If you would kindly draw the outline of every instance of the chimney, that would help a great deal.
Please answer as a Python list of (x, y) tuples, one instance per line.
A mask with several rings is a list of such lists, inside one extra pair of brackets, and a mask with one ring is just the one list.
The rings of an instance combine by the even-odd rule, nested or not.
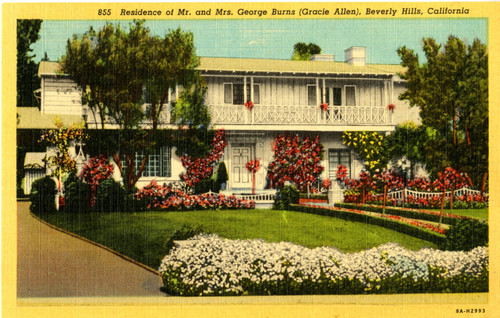
[(315, 54), (311, 56), (310, 60), (313, 61), (331, 61), (329, 62), (335, 61), (334, 56), (333, 54)]
[(345, 62), (348, 64), (356, 66), (365, 66), (366, 64), (366, 47), (354, 46), (345, 50)]

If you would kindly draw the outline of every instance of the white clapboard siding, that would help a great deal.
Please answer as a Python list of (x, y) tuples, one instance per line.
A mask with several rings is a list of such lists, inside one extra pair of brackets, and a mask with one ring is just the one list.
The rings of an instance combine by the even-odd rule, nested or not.
[(45, 114), (77, 115), (82, 115), (83, 112), (81, 100), (81, 94), (76, 84), (68, 78), (60, 77), (46, 77), (42, 79), (42, 113)]

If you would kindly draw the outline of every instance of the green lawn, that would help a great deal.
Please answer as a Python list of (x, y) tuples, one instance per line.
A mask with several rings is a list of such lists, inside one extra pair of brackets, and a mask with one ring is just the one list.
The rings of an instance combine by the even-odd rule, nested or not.
[[(451, 209), (453, 210), (446, 209), (445, 208), (444, 213), (454, 214), (457, 215), (466, 216), (479, 219), (488, 220), (488, 208), (485, 208), (481, 209)], [(440, 212), (440, 209), (428, 209), (428, 210)]]
[(205, 230), (230, 239), (252, 239), (259, 238), (269, 242), (287, 241), (309, 247), (333, 246), (345, 252), (359, 251), (389, 242), (396, 242), (407, 248), (415, 250), (425, 247), (437, 247), (432, 243), (381, 227), (368, 225), (358, 222), (347, 221), (336, 218), (288, 211), (285, 219), (281, 211), (269, 210), (222, 210), (216, 211), (114, 213), (91, 213), (78, 215), (63, 213), (56, 213), (42, 216), (48, 222), (109, 247), (155, 269), (159, 266), (161, 260), (165, 255), (165, 244), (173, 232), (184, 224), (201, 225)]

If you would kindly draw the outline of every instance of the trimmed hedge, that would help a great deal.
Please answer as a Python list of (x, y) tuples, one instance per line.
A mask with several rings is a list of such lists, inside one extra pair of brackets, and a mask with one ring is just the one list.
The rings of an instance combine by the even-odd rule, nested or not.
[(91, 210), (90, 206), (91, 190), (90, 185), (86, 183), (79, 179), (75, 180), (69, 179), (70, 182), (66, 184), (65, 189), (65, 200), (64, 211), (72, 213), (85, 213)]
[[(439, 222), (439, 214), (434, 214), (421, 212), (414, 210), (398, 208), (387, 206), (385, 207), (386, 214), (395, 215), (408, 218), (423, 220), (434, 222)], [(380, 213), (383, 211), (382, 206), (370, 205), (366, 205), (350, 203), (336, 203), (335, 206), (337, 207), (349, 209), (356, 209), (373, 212)], [(459, 220), (464, 219), (472, 219), (464, 216), (452, 217), (446, 216), (444, 212), (442, 219), (442, 223), (453, 225)]]
[(111, 178), (109, 178), (99, 184), (97, 189), (96, 198), (95, 210), (102, 212), (113, 212), (124, 211), (124, 209), (126, 202), (125, 198), (126, 192), (123, 186), (118, 182)]
[(347, 220), (361, 222), (371, 225), (375, 225), (380, 226), (405, 234), (421, 239), (434, 243), (441, 248), (446, 244), (446, 237), (442, 235), (432, 231), (402, 222), (381, 217), (353, 212), (338, 210), (328, 210), (330, 209), (312, 207), (291, 204), (289, 210), (315, 214), (336, 217)]
[(56, 184), (54, 180), (49, 176), (45, 176), (34, 181), (32, 185), (31, 192), (29, 197), (31, 202), (30, 210), (35, 214), (44, 213), (48, 213), (56, 211), (55, 197), (56, 193)]
[(289, 185), (291, 186), (285, 186), (277, 192), (276, 197), (276, 198), (273, 205), (273, 209), (280, 210), (288, 210), (292, 203), (293, 204), (297, 204), (299, 201), (300, 194), (298, 189), (293, 185)]
[(451, 226), (446, 235), (447, 240), (446, 244), (445, 249), (450, 250), (457, 250), (468, 251), (478, 246), (487, 246), (489, 241), (488, 230), (488, 224), (479, 221), (474, 219), (465, 219), (461, 220), (458, 220), (455, 225)]

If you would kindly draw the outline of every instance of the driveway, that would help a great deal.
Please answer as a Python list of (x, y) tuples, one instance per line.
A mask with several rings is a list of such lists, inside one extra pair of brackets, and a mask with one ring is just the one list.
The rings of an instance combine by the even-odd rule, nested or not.
[(17, 283), (17, 294), (18, 298), (43, 297), (60, 297), (127, 296), (166, 296), (160, 289), (162, 283), (159, 275), (96, 245), (57, 230), (41, 222), (31, 215), (29, 209), (30, 202), (20, 201), (17, 205), (18, 214)]

